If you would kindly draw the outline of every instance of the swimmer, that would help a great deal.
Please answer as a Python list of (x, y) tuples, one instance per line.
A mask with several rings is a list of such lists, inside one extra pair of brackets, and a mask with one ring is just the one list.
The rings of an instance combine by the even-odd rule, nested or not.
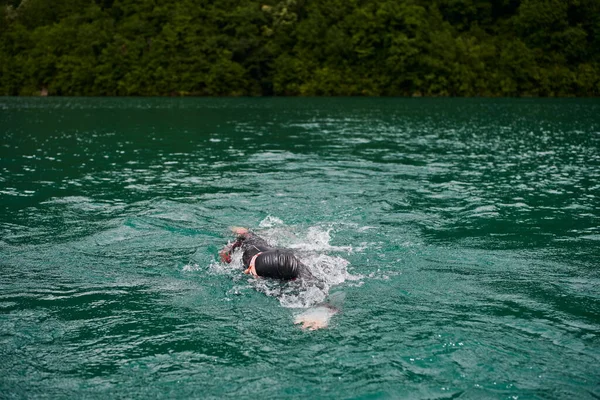
[[(318, 287), (323, 288), (323, 283), (318, 281), (305, 265), (289, 250), (273, 248), (262, 238), (250, 232), (247, 228), (233, 227), (231, 231), (237, 235), (236, 241), (224, 247), (220, 252), (221, 261), (228, 263), (232, 262), (232, 254), (238, 247), (243, 251), (242, 258), (244, 273), (257, 277), (264, 277), (285, 280), (293, 280), (297, 278), (305, 279)], [(320, 304), (295, 317), (294, 324), (301, 324), (302, 329), (314, 330), (327, 328), (331, 319), (340, 309), (329, 304)]]
[(265, 277), (286, 280), (292, 280), (298, 278), (314, 278), (307, 267), (289, 250), (273, 248), (263, 239), (249, 231), (247, 228), (235, 227), (230, 229), (238, 236), (234, 243), (224, 247), (219, 254), (223, 262), (230, 263), (232, 254), (235, 249), (240, 248), (243, 250), (242, 261), (244, 268), (244, 273), (257, 277)]

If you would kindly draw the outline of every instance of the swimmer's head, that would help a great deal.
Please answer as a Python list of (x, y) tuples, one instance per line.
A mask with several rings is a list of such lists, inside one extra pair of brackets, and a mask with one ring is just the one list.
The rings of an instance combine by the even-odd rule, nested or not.
[(230, 230), (234, 233), (238, 235), (247, 235), (249, 231), (247, 228), (239, 227), (231, 227)]

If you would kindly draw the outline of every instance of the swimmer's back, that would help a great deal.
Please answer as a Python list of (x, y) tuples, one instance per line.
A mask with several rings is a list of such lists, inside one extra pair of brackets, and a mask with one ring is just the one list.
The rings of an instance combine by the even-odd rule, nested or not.
[(306, 267), (299, 260), (291, 251), (275, 249), (263, 252), (256, 258), (255, 265), (256, 273), (260, 276), (285, 280), (294, 279), (300, 276), (302, 272)]

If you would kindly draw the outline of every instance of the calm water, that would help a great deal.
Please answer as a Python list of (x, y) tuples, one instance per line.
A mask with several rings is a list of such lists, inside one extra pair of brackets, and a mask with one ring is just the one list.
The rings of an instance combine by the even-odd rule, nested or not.
[[(0, 398), (216, 398), (220, 397), (265, 398), (600, 398), (600, 100), (356, 99), (0, 99)], [(254, 280), (240, 273), (239, 259), (230, 265), (219, 264), (216, 253), (231, 238), (227, 226), (250, 226), (278, 245), (292, 247), (324, 282), (323, 288)], [(324, 300), (340, 308), (327, 329), (306, 332), (293, 323), (294, 318)]]

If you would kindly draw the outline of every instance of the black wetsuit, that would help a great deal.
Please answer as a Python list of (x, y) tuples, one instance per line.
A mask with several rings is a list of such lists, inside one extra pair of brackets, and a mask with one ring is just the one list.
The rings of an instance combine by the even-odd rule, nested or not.
[(258, 254), (254, 263), (256, 272), (258, 276), (287, 280), (294, 279), (301, 276), (307, 276), (312, 277), (306, 266), (289, 250), (272, 248), (264, 239), (250, 233), (245, 235), (240, 235), (237, 240), (232, 246), (232, 250), (238, 247), (242, 249), (243, 253), (242, 260), (244, 267), (248, 268), (252, 258)]

